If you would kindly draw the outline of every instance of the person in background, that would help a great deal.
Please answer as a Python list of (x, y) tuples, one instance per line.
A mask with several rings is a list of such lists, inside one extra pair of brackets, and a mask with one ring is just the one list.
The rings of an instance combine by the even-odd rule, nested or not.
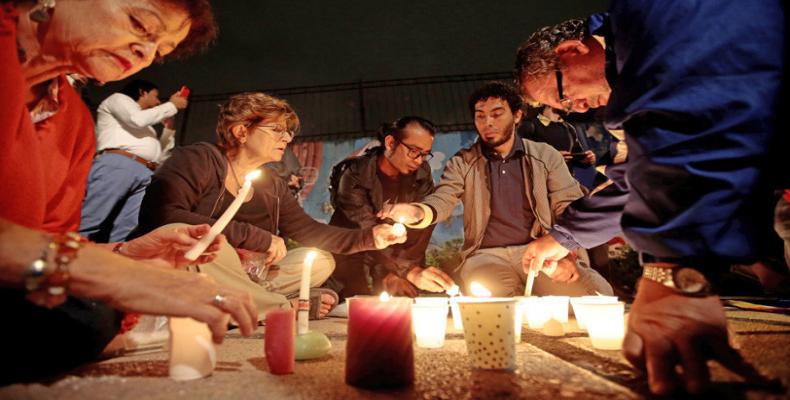
[[(404, 116), (391, 123), (382, 125), (379, 134), (380, 146), (372, 148), (359, 156), (347, 159), (334, 166), (330, 178), (330, 199), (335, 210), (329, 224), (342, 227), (358, 229), (371, 227), (380, 222), (376, 215), (387, 204), (402, 202), (418, 202), (435, 190), (430, 166), (426, 161), (433, 157), (431, 151), (436, 131), (434, 125), (426, 119), (415, 116)], [(406, 243), (389, 247), (385, 249), (347, 255), (335, 254), (336, 268), (333, 276), (343, 287), (340, 293), (342, 299), (356, 295), (369, 295), (383, 291), (396, 295), (415, 297), (418, 289), (434, 292), (444, 291), (454, 284), (453, 280), (444, 272), (434, 267), (425, 267), (425, 253), (433, 231), (432, 226), (421, 230), (410, 230)]]
[[(480, 283), (498, 297), (516, 296), (524, 294), (527, 276), (522, 267), (522, 257), (528, 243), (548, 232), (556, 218), (569, 203), (583, 195), (580, 185), (571, 175), (561, 154), (550, 145), (519, 138), (515, 131), (523, 115), (521, 98), (516, 88), (500, 82), (490, 82), (475, 90), (467, 103), (480, 139), (472, 145), (460, 151), (449, 160), (434, 193), (427, 196), (419, 203), (400, 203), (383, 210), (381, 214), (396, 220), (404, 218), (405, 222), (419, 229), (449, 218), (460, 199), (464, 212), (464, 242), (461, 252), (462, 260), (457, 271), (467, 287), (474, 281)], [(612, 294), (612, 288), (599, 273), (589, 267), (584, 249), (580, 248), (578, 254), (569, 254), (559, 262), (551, 275), (539, 274), (534, 281), (534, 295), (576, 295)]]
[[(111, 95), (100, 104), (97, 111), (96, 135), (98, 151), (89, 173), (85, 197), (82, 207), (80, 234), (96, 242), (115, 242), (125, 240), (137, 223), (140, 205), (145, 191), (158, 164), (165, 159), (174, 145), (173, 115), (187, 106), (187, 100), (178, 92), (174, 93), (166, 103), (160, 103), (158, 86), (145, 80), (133, 80), (119, 92)], [(162, 135), (157, 135), (154, 125), (164, 124)]]

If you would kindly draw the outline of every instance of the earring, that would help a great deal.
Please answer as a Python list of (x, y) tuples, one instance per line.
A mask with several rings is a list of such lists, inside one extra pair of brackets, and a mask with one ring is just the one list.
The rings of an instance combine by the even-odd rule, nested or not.
[(55, 0), (38, 0), (36, 5), (34, 9), (30, 12), (29, 16), (32, 20), (40, 23), (47, 22), (50, 18), (51, 11), (54, 9), (56, 2)]

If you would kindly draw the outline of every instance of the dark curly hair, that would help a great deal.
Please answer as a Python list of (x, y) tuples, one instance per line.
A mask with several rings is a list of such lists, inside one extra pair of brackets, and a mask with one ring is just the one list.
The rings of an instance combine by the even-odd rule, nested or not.
[(406, 127), (412, 124), (416, 124), (427, 131), (428, 131), (431, 136), (435, 136), (436, 130), (435, 125), (430, 121), (424, 118), (417, 116), (404, 116), (390, 123), (384, 123), (380, 125), (377, 135), (379, 141), (383, 144), (386, 137), (391, 135), (399, 140), (403, 139), (403, 133)]
[(561, 43), (568, 40), (581, 40), (586, 36), (587, 24), (585, 20), (579, 19), (571, 19), (552, 26), (548, 26), (541, 28), (534, 33), (523, 43), (518, 47), (513, 73), (516, 84), (520, 86), (521, 80), (526, 77), (541, 76), (556, 69), (559, 63), (559, 59), (555, 52), (555, 48)]
[(469, 97), (468, 104), (471, 113), (474, 117), (475, 110), (475, 106), (479, 101), (488, 99), (489, 98), (497, 98), (505, 100), (508, 104), (511, 112), (515, 114), (518, 111), (522, 109), (523, 103), (522, 99), (517, 89), (511, 85), (500, 81), (491, 81), (476, 89)]

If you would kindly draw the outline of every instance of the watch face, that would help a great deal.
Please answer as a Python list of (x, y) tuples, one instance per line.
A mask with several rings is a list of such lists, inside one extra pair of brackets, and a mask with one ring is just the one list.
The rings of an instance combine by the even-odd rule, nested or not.
[(676, 287), (683, 292), (688, 293), (699, 293), (705, 290), (708, 284), (706, 279), (702, 273), (694, 269), (688, 268), (680, 268), (675, 271), (673, 279)]

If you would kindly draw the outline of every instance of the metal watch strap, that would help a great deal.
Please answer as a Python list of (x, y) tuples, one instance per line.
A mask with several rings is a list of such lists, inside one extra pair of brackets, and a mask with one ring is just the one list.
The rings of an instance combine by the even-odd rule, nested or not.
[(642, 277), (671, 288), (676, 289), (671, 268), (666, 264), (652, 263), (643, 264), (643, 270)]

